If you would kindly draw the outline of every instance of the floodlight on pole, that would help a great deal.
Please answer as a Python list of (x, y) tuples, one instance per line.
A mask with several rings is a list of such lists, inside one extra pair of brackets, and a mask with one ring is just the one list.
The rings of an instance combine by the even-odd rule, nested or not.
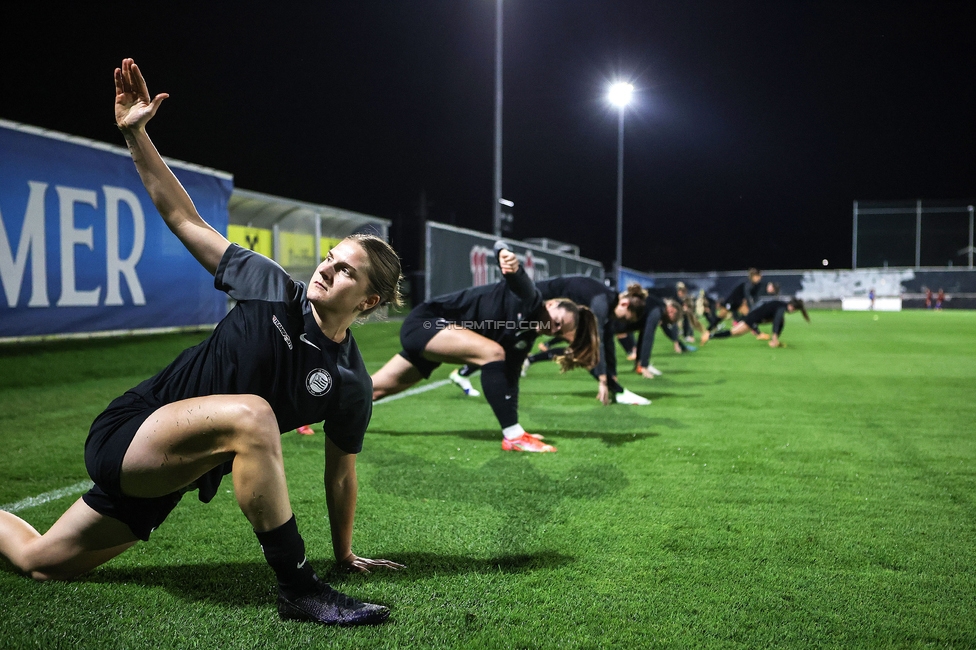
[(500, 202), (502, 198), (502, 116), (503, 94), (502, 66), (503, 62), (503, 0), (496, 0), (496, 47), (495, 70), (495, 109), (494, 132), (494, 192), (493, 213), (493, 230), (496, 237), (501, 237), (502, 214)]
[(617, 107), (624, 107), (630, 102), (634, 89), (633, 84), (621, 82), (611, 85), (608, 96), (610, 102)]
[(623, 156), (624, 134), (624, 110), (632, 98), (634, 87), (630, 83), (621, 82), (611, 85), (608, 95), (609, 102), (618, 108), (618, 168), (617, 191), (617, 219), (615, 265), (614, 273), (616, 282), (619, 278), (619, 274), (622, 267), (623, 193)]

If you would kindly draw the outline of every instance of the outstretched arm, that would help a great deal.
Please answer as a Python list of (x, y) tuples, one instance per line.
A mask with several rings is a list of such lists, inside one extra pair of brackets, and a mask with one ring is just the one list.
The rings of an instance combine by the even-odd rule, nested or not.
[(355, 511), (358, 494), (358, 481), (356, 473), (356, 455), (344, 452), (327, 438), (326, 449), (325, 489), (331, 529), (333, 548), (337, 563), (348, 571), (369, 573), (370, 568), (381, 567), (397, 569), (404, 566), (388, 560), (375, 560), (359, 557), (354, 554), (351, 547)]
[(168, 94), (162, 93), (150, 98), (144, 77), (133, 59), (123, 59), (122, 67), (115, 70), (115, 107), (116, 123), (123, 135), (138, 172), (154, 204), (167, 225), (189, 251), (211, 274), (215, 273), (221, 258), (229, 245), (229, 241), (202, 219), (184, 188), (163, 160), (145, 131), (145, 127)]

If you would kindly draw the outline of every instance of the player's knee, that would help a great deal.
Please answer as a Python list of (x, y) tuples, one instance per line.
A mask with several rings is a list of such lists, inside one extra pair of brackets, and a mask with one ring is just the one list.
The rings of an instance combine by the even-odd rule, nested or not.
[(37, 582), (60, 581), (69, 581), (79, 576), (80, 572), (61, 571), (54, 569), (34, 569), (26, 572), (27, 576)]
[(505, 360), (505, 351), (500, 345), (495, 345), (485, 350), (483, 354), (485, 360), (479, 365), (485, 365), (488, 363)]
[(17, 571), (37, 582), (58, 581), (65, 581), (70, 580), (80, 575), (81, 571), (72, 571), (65, 567), (51, 566), (42, 554), (33, 552), (35, 547), (28, 545), (23, 551), (17, 561), (12, 563)]
[(280, 448), (280, 433), (274, 411), (270, 405), (265, 399), (255, 395), (243, 395), (236, 405), (235, 422), (236, 436), (240, 444), (252, 447), (266, 447), (273, 450)]

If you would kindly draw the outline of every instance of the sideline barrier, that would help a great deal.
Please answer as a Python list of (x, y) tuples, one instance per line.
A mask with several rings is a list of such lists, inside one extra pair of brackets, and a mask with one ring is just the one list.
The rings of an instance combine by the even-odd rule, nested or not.
[[(26, 337), (87, 334), (117, 330), (157, 331), (168, 328), (212, 325), (225, 313), (225, 298), (213, 289), (213, 280), (163, 223), (147, 194), (126, 149), (0, 119), (0, 281), (4, 291), (0, 304), (0, 340), (20, 340)], [(230, 174), (174, 160), (166, 160), (190, 195), (201, 215), (219, 231), (227, 231), (227, 200), (233, 183)]]
[[(781, 270), (763, 271), (763, 282), (779, 283), (781, 295), (801, 298), (812, 307), (841, 308), (843, 299), (860, 298), (867, 300), (869, 291), (874, 289), (879, 301), (888, 298), (899, 300), (903, 309), (925, 308), (926, 288), (934, 294), (941, 288), (945, 293), (944, 309), (976, 309), (976, 271), (963, 268), (894, 268), (888, 267), (851, 270)], [(709, 297), (721, 301), (739, 284), (747, 278), (747, 271), (695, 273), (647, 273), (625, 268), (618, 274), (618, 287), (637, 282), (648, 288), (673, 288), (676, 282), (683, 281), (692, 295), (703, 289)]]
[[(428, 221), (426, 225), (425, 256), (424, 299), (429, 300), (433, 297), (472, 287), (490, 284), (501, 280), (501, 273), (494, 259), (493, 247), (498, 238), (484, 233)], [(554, 250), (538, 245), (505, 238), (522, 263), (530, 278), (536, 281), (563, 275), (584, 275), (604, 281), (604, 270), (601, 262)]]
[(877, 297), (872, 305), (871, 299), (867, 297), (846, 297), (841, 299), (842, 310), (847, 311), (902, 311), (902, 299), (898, 297)]
[[(125, 148), (0, 119), (0, 286), (0, 342), (11, 342), (168, 332), (211, 327), (226, 314), (228, 297), (213, 288), (213, 277), (192, 257), (158, 215)], [(345, 210), (233, 188), (232, 174), (165, 158), (205, 221), (232, 241), (273, 258), (297, 279), (307, 280), (320, 260), (335, 243), (351, 233), (371, 232), (387, 240), (390, 221)]]

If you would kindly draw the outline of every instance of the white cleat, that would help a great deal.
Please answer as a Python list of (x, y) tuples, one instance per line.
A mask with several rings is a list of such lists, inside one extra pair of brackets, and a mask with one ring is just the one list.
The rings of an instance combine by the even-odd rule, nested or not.
[(615, 394), (615, 400), (617, 404), (640, 405), (650, 405), (652, 402), (648, 399), (634, 393), (627, 389), (624, 389), (623, 392)]
[(523, 378), (527, 376), (527, 372), (531, 364), (530, 360), (526, 358), (523, 362), (520, 374)]
[(645, 367), (647, 371), (656, 376), (661, 376), (663, 373), (655, 367), (651, 365), (649, 365)]
[(465, 394), (472, 397), (476, 397), (480, 396), (480, 392), (474, 389), (469, 379), (460, 375), (458, 370), (456, 369), (450, 373), (449, 377), (452, 382), (462, 389)]

